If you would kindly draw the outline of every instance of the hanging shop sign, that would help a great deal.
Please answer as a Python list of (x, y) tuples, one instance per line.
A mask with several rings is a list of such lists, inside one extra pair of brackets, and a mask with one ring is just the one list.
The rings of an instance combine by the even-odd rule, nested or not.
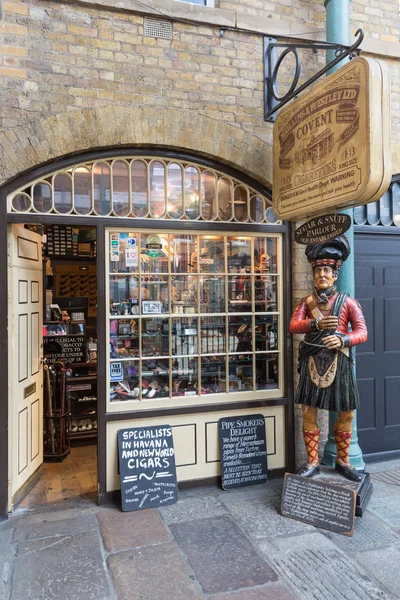
[(249, 416), (226, 418), (220, 419), (218, 425), (220, 449), (222, 485), (223, 489), (252, 485), (265, 482), (267, 478), (267, 460), (266, 439), (265, 420), (263, 415), (258, 414)]
[(280, 111), (274, 126), (273, 161), (273, 204), (275, 215), (284, 220), (299, 220), (375, 201), (387, 190), (391, 179), (390, 125), (390, 92), (389, 71), (386, 63), (375, 59), (360, 57), (350, 62)]
[(346, 214), (336, 213), (313, 218), (296, 229), (294, 236), (297, 243), (306, 245), (320, 243), (333, 239), (338, 236), (344, 234), (350, 227), (352, 223), (351, 217)]
[(117, 435), (118, 441), (118, 452), (121, 487), (122, 510), (131, 511), (169, 505), (177, 502), (178, 494), (172, 428), (168, 425), (162, 425), (119, 430)]

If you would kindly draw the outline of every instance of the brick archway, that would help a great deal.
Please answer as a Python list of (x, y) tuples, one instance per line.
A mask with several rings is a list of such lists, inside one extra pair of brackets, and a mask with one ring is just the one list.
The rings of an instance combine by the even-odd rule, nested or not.
[(189, 151), (205, 157), (214, 159), (240, 170), (271, 189), (272, 173), (272, 148), (253, 134), (248, 133), (236, 126), (188, 111), (156, 107), (136, 107), (106, 106), (90, 109), (69, 111), (18, 127), (11, 132), (2, 134), (0, 143), (3, 147), (3, 154), (0, 164), (0, 182), (4, 183), (29, 170), (38, 166), (74, 153), (81, 153), (86, 150), (120, 146), (153, 146)]

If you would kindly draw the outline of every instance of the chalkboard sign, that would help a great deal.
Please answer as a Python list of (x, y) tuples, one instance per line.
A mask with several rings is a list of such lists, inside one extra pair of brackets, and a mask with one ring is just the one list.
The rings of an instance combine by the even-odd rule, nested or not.
[(223, 489), (246, 486), (261, 483), (267, 481), (267, 458), (266, 443), (265, 420), (262, 414), (239, 417), (220, 419), (218, 425), (220, 449), (222, 485)]
[(178, 498), (175, 461), (173, 442), (172, 428), (167, 425), (126, 429), (118, 431), (118, 449), (122, 502), (122, 510), (130, 511), (174, 504)]
[(339, 485), (334, 485), (290, 474), (286, 474), (282, 493), (281, 510), (282, 515), (325, 529), (345, 535), (351, 536), (354, 531), (356, 496), (355, 491)]
[(43, 341), (44, 347), (43, 351), (47, 364), (52, 364), (60, 360), (66, 364), (86, 362), (85, 357), (85, 337), (80, 335), (64, 336), (44, 336)]

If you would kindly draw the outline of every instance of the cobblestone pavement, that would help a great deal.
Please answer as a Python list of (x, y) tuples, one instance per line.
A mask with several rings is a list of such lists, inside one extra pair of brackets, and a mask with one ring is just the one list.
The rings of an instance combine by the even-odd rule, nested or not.
[(85, 499), (34, 509), (19, 509), (6, 521), (0, 522), (0, 599), (11, 600), (202, 600), (393, 600), (400, 597), (400, 460), (367, 465), (375, 489), (363, 519), (357, 519), (354, 537), (341, 536), (280, 516), (279, 511), (282, 480), (273, 480), (264, 485), (227, 491), (214, 487), (180, 491), (178, 504), (164, 508), (124, 513), (117, 507), (99, 507)]

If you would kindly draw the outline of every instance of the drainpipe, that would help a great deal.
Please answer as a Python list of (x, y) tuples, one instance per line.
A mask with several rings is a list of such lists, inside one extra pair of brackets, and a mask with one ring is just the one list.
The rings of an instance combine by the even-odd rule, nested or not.
[[(350, 45), (350, 0), (325, 0), (324, 4), (326, 9), (326, 40), (330, 42), (346, 45)], [(354, 229), (352, 225), (346, 234), (350, 244), (351, 254), (340, 270), (340, 274), (337, 287), (339, 291), (345, 291), (349, 293), (352, 298), (355, 294), (354, 249)], [(337, 412), (329, 412), (329, 436), (324, 450), (323, 463), (329, 466), (334, 466), (336, 461), (336, 446), (334, 440), (334, 426), (337, 416)], [(352, 425), (352, 436), (349, 459), (352, 466), (358, 469), (363, 469), (365, 466), (362, 455), (361, 449), (358, 443), (357, 428), (357, 417), (355, 413)], [(334, 50), (327, 50), (327, 63), (335, 58)], [(349, 215), (353, 221), (353, 209), (339, 211)], [(345, 63), (341, 62), (328, 72), (332, 73)]]

